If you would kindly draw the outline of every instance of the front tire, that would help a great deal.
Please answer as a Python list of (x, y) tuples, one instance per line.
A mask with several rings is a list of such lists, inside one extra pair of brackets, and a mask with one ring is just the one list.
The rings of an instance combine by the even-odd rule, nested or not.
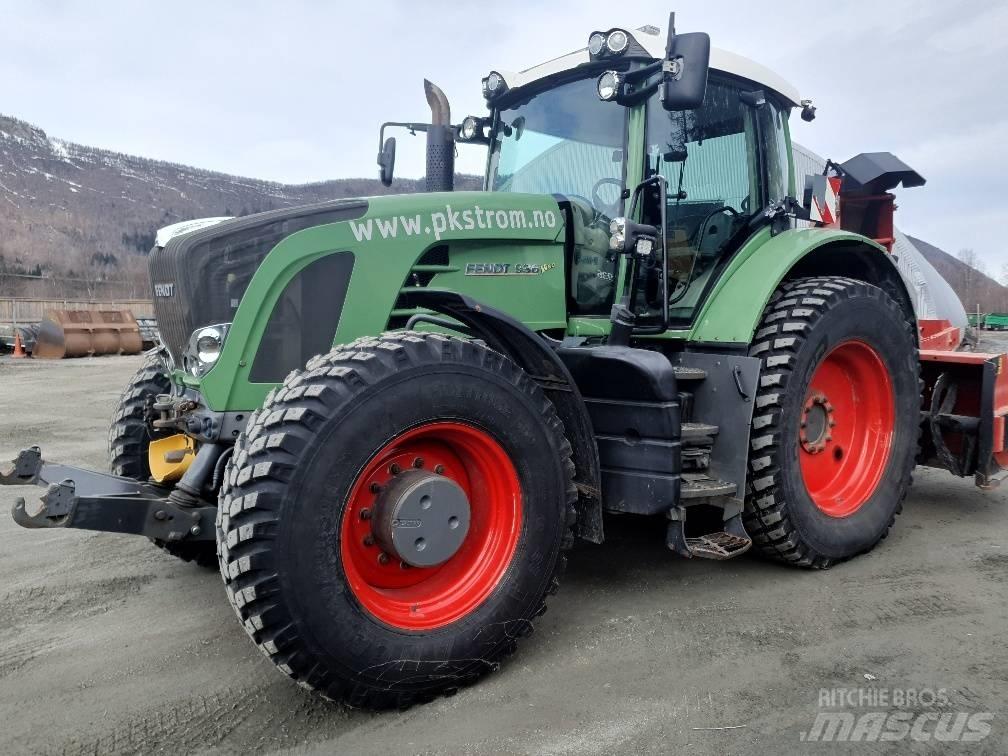
[[(153, 416), (152, 406), (158, 394), (171, 393), (171, 382), (158, 355), (151, 355), (129, 381), (122, 394), (112, 418), (108, 438), (110, 470), (114, 475), (147, 482), (150, 476), (148, 451), (151, 440), (169, 435), (167, 431), (155, 431), (151, 423)], [(170, 542), (159, 539), (150, 539), (155, 546), (177, 558), (207, 568), (216, 567), (217, 561), (213, 545), (204, 541), (196, 542)]]
[[(282, 670), (302, 684), (348, 704), (375, 708), (404, 707), (456, 689), (495, 669), (545, 609), (544, 596), (555, 591), (575, 517), (571, 449), (555, 411), (538, 386), (510, 360), (479, 343), (431, 334), (403, 333), (364, 339), (310, 361), (305, 371), (292, 373), (250, 420), (226, 472), (218, 514), (218, 547), (221, 569), (232, 604), (256, 645)], [(429, 485), (434, 499), (409, 498)], [(458, 521), (437, 530), (440, 515)]]
[(919, 366), (913, 328), (902, 308), (881, 289), (864, 282), (838, 277), (804, 278), (782, 284), (769, 302), (749, 353), (764, 360), (752, 423), (749, 459), (749, 483), (744, 512), (745, 526), (764, 555), (798, 566), (823, 568), (872, 549), (888, 532), (908, 491), (917, 454), (920, 409)]

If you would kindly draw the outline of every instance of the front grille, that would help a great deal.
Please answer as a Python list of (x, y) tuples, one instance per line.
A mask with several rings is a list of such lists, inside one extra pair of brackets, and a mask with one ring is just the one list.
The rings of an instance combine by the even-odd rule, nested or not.
[(162, 248), (155, 247), (151, 252), (149, 266), (154, 292), (154, 308), (163, 342), (177, 364), (181, 364), (181, 358), (190, 336), (196, 328), (212, 324), (230, 322), (255, 272), (268, 253), (287, 236), (313, 226), (345, 221), (360, 217), (367, 212), (368, 204), (363, 200), (337, 200), (317, 204), (271, 211), (230, 221), (173, 238)]

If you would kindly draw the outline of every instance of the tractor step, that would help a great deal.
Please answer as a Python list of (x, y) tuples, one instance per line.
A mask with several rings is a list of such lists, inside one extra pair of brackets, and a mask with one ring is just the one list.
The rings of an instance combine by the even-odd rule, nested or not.
[(683, 500), (701, 499), (725, 496), (733, 496), (737, 490), (736, 484), (712, 478), (703, 474), (683, 473), (680, 497)]
[(703, 381), (707, 376), (707, 372), (700, 368), (682, 366), (678, 365), (673, 365), (674, 374), (677, 381)]
[(708, 534), (698, 537), (685, 539), (687, 546), (693, 557), (721, 560), (728, 559), (746, 552), (753, 545), (750, 538), (733, 535), (722, 531)]
[(719, 560), (724, 560), (736, 557), (748, 551), (752, 544), (752, 540), (747, 533), (742, 523), (741, 512), (723, 521), (724, 531), (714, 532), (695, 537), (685, 537), (685, 520), (687, 511), (686, 507), (678, 507), (668, 513), (670, 520), (667, 533), (666, 544), (669, 549), (686, 558), (701, 558)]
[(711, 445), (719, 431), (719, 426), (703, 423), (685, 422), (681, 424), (681, 441), (685, 444), (693, 446), (706, 445)]

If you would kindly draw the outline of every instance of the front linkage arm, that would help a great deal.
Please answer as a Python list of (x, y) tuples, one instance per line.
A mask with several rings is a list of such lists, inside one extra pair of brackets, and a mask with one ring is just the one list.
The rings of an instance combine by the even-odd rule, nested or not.
[(72, 467), (44, 462), (39, 447), (24, 449), (6, 468), (0, 470), (0, 485), (36, 485), (47, 488), (36, 503), (29, 507), (24, 498), (17, 498), (12, 510), (13, 519), (21, 526), (29, 528), (63, 527), (140, 535), (169, 542), (213, 539), (216, 508), (212, 506), (186, 506), (170, 499), (170, 489), (129, 479)]

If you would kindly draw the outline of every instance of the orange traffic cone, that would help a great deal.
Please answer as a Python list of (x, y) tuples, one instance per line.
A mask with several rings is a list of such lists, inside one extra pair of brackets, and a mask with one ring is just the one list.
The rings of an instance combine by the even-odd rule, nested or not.
[(20, 331), (15, 331), (15, 340), (14, 349), (12, 354), (12, 358), (26, 358), (27, 356), (21, 338)]

